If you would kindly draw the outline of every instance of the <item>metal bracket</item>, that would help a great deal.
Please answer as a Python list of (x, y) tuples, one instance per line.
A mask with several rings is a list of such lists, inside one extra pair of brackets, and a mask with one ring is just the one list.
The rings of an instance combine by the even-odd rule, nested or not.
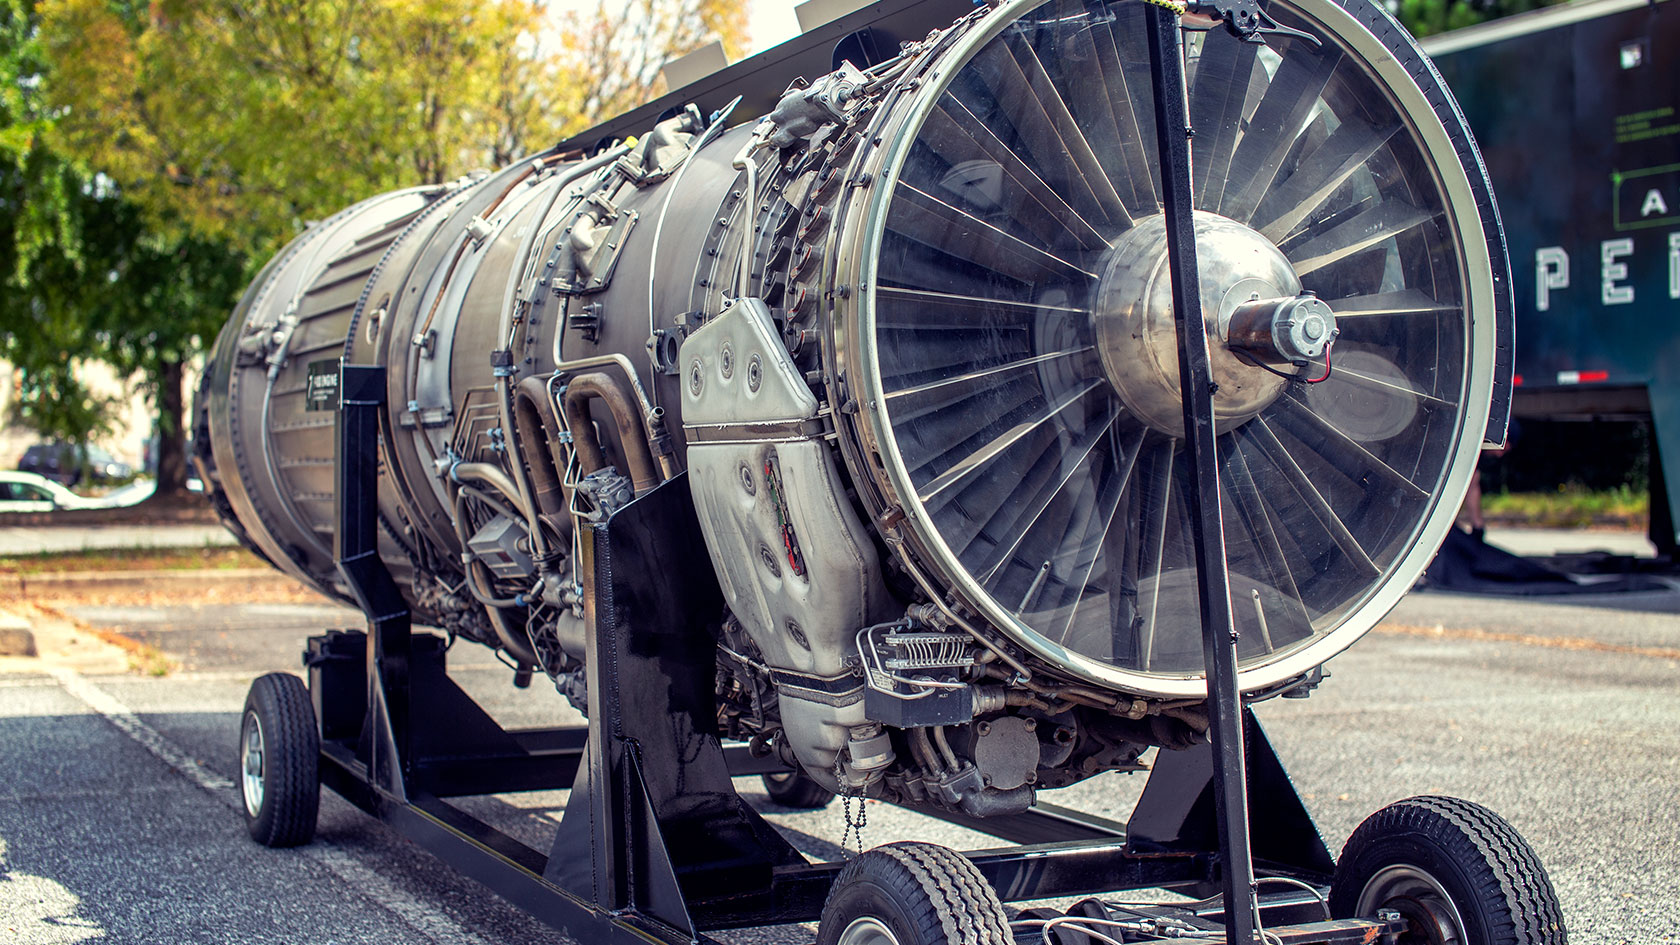
[(1308, 33), (1278, 24), (1259, 4), (1257, 0), (1213, 0), (1213, 2), (1193, 2), (1186, 4), (1186, 12), (1206, 15), (1221, 21), (1232, 35), (1245, 42), (1262, 45), (1266, 44), (1265, 35), (1281, 35), (1304, 40), (1316, 47), (1320, 45), (1320, 41)]

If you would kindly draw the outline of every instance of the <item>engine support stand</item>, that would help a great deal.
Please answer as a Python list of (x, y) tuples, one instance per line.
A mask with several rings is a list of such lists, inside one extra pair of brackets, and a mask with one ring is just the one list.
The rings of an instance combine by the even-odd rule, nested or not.
[[(735, 793), (729, 778), (783, 770), (780, 763), (718, 739), (714, 687), (719, 593), (709, 568), (671, 569), (670, 549), (699, 547), (698, 526), (682, 474), (651, 490), (585, 532), (579, 579), (592, 589), (587, 615), (589, 722), (580, 728), (504, 729), (446, 674), (443, 638), (412, 632), (407, 606), (378, 552), (378, 436), (386, 390), (382, 368), (344, 365), (340, 374), (337, 457), (339, 572), (367, 618), (367, 631), (335, 631), (311, 638), (304, 658), (320, 736), (321, 783), (501, 896), (582, 942), (711, 944), (710, 930), (815, 921), (845, 861), (810, 863)], [(1256, 721), (1243, 709), (1255, 766), (1246, 785), (1210, 748), (1164, 753), (1127, 825), (1043, 802), (1025, 813), (976, 820), (948, 810), (921, 811), (1018, 844), (965, 853), (1004, 901), (1016, 901), (1164, 887), (1203, 896), (1215, 886), (1227, 845), (1215, 847), (1208, 812), (1229, 788), (1268, 814), (1254, 849), (1266, 873), (1324, 886), (1332, 866), (1327, 852)], [(446, 801), (449, 797), (569, 788), (573, 790), (547, 855)], [(1268, 928), (1286, 942), (1352, 944), (1394, 931), (1382, 922), (1330, 921), (1320, 896), (1295, 889), (1259, 899)], [(1176, 921), (1214, 930), (1229, 917), (1221, 907), (1206, 905)]]
[(1177, 331), (1186, 457), (1190, 482), (1189, 499), (1199, 590), (1199, 607), (1208, 692), (1222, 891), (1229, 907), (1225, 911), (1227, 943), (1247, 945), (1255, 940), (1256, 892), (1251, 854), (1241, 696), (1237, 684), (1237, 638), (1231, 606), (1212, 397), (1214, 392), (1202, 306), (1193, 215), (1191, 150), (1181, 29), (1178, 17), (1162, 6), (1151, 5), (1148, 35), (1174, 316)]

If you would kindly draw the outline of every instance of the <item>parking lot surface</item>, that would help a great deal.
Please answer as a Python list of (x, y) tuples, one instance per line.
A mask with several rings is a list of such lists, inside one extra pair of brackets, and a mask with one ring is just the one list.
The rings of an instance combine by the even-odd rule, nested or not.
[[(0, 941), (22, 943), (564, 942), (562, 937), (328, 793), (314, 845), (270, 851), (245, 838), (234, 781), (239, 710), (250, 678), (272, 670), (296, 671), (304, 638), (327, 627), (357, 625), (357, 614), (322, 602), (292, 600), (206, 605), (186, 600), (106, 601), (86, 597), (49, 603), (66, 619), (113, 629), (176, 660), (179, 668), (166, 677), (81, 671), (46, 660), (0, 660)], [(1333, 853), (1364, 817), (1393, 800), (1421, 793), (1450, 793), (1502, 812), (1538, 850), (1562, 898), (1573, 943), (1680, 943), (1680, 592), (1537, 601), (1417, 593), (1403, 601), (1386, 624), (1330, 664), (1331, 677), (1310, 700), (1272, 700), (1256, 708)], [(563, 699), (539, 683), (521, 692), (489, 652), (462, 646), (451, 653), (452, 673), (508, 726), (553, 725), (578, 721)], [(837, 860), (844, 823), (838, 804), (819, 812), (789, 812), (770, 805), (752, 778), (736, 784), (807, 856)], [(463, 806), (540, 846), (564, 809), (566, 792), (476, 798)], [(872, 801), (865, 845), (918, 838), (972, 850), (1001, 842)], [(1043, 798), (1124, 820), (1142, 776), (1106, 775)], [(811, 942), (808, 927), (721, 933), (726, 943)]]

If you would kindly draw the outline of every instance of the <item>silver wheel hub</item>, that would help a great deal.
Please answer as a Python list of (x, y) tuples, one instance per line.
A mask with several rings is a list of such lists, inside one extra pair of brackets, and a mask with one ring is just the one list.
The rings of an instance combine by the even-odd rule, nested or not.
[(1464, 924), (1458, 909), (1440, 882), (1427, 871), (1412, 865), (1401, 864), (1387, 867), (1372, 877), (1361, 892), (1355, 910), (1356, 915), (1373, 915), (1380, 911), (1398, 911), (1409, 927), (1401, 940), (1412, 945), (1461, 945), (1464, 941)]
[(868, 916), (862, 916), (853, 920), (840, 935), (837, 945), (900, 945), (899, 940), (886, 925), (876, 918)]
[(264, 799), (264, 787), (263, 734), (260, 720), (254, 712), (246, 712), (242, 729), (241, 792), (247, 814), (253, 818), (258, 816)]
[[(1286, 256), (1271, 242), (1251, 228), (1214, 213), (1194, 213), (1204, 330), (1208, 336), (1215, 416), (1222, 430), (1237, 426), (1260, 413), (1280, 396), (1288, 380), (1255, 362), (1264, 361), (1283, 366), (1320, 354), (1335, 332), (1334, 317), (1325, 302), (1300, 296), (1301, 284)], [(1178, 438), (1183, 435), (1179, 366), (1164, 215), (1155, 215), (1139, 222), (1115, 239), (1103, 274), (1094, 318), (1103, 370), (1128, 410), (1154, 429)]]

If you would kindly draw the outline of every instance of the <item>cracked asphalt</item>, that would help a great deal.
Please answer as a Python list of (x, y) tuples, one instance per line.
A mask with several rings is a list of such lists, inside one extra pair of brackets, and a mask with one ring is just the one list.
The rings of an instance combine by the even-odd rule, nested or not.
[[(250, 678), (272, 670), (296, 671), (304, 638), (326, 627), (357, 625), (356, 613), (321, 603), (195, 604), (189, 600), (138, 604), (84, 599), (54, 603), (66, 615), (158, 648), (181, 666), (165, 678), (50, 667), (48, 660), (7, 660), (0, 668), (0, 941), (19, 943), (556, 943), (568, 940), (327, 792), (316, 843), (296, 850), (266, 850), (245, 838), (233, 784), (239, 709)], [(1563, 601), (1414, 594), (1376, 631), (1330, 664), (1331, 678), (1308, 700), (1271, 700), (1256, 709), (1333, 853), (1362, 819), (1386, 803), (1419, 793), (1451, 793), (1500, 811), (1534, 845), (1557, 887), (1573, 943), (1680, 943), (1680, 591)], [(539, 684), (521, 692), (489, 653), (463, 647), (451, 654), (453, 675), (508, 725), (555, 725), (578, 721), (562, 698)], [(837, 859), (844, 823), (838, 804), (815, 813), (778, 810), (745, 778), (737, 785), (801, 850), (818, 859)], [(563, 810), (566, 792), (472, 798), (463, 807), (541, 845)], [(865, 844), (917, 838), (969, 849), (1000, 846), (998, 840), (871, 802)], [(1142, 777), (1110, 774), (1046, 796), (1045, 800), (1125, 819)], [(809, 927), (721, 933), (732, 944), (810, 942)]]

